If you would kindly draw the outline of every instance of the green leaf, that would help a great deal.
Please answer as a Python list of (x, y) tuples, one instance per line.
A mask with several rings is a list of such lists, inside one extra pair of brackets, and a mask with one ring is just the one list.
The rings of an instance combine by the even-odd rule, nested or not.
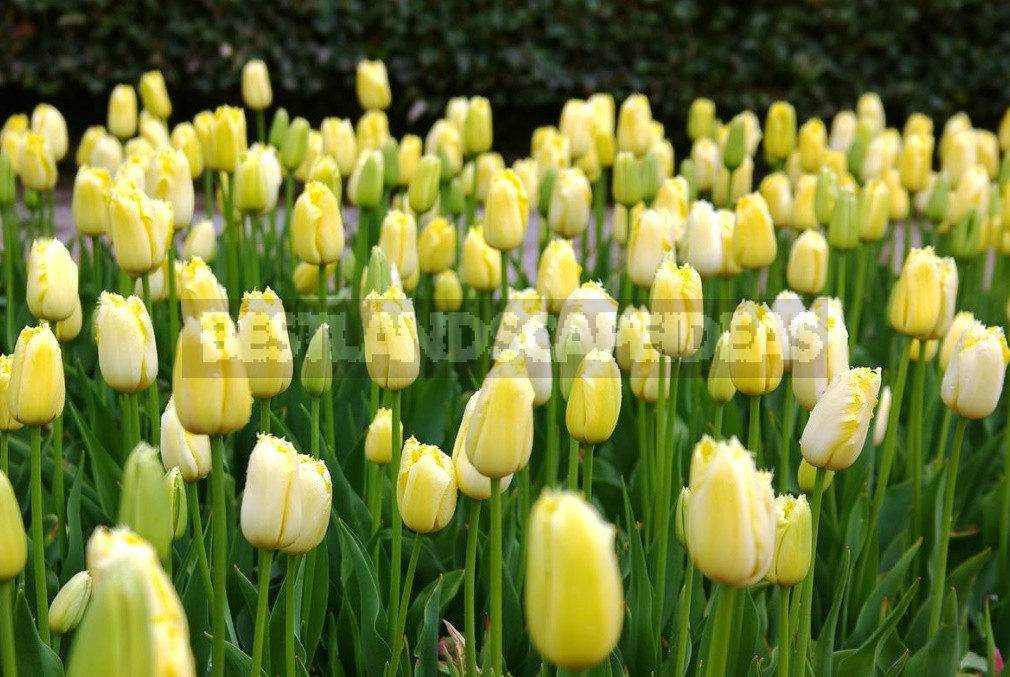
[(631, 674), (651, 674), (656, 668), (656, 658), (658, 654), (657, 639), (652, 626), (652, 608), (654, 593), (648, 571), (645, 552), (639, 529), (635, 520), (630, 498), (625, 486), (623, 494), (625, 513), (625, 531), (628, 541), (629, 558), (630, 562), (625, 585), (627, 592), (627, 622), (621, 649), (628, 660), (628, 667)]
[(923, 648), (911, 655), (906, 666), (907, 674), (914, 675), (936, 674), (951, 675), (957, 672), (961, 655), (961, 650), (958, 636), (960, 628), (956, 590), (951, 589), (945, 600), (943, 618), (939, 630), (931, 636)]
[[(38, 632), (23, 589), (17, 589), (13, 612), (14, 640), (19, 675), (36, 675), (48, 677), (63, 677), (64, 667), (58, 656), (42, 640)], [(11, 581), (2, 585), (14, 585)]]
[(122, 469), (105, 448), (97, 439), (88, 425), (84, 423), (78, 410), (72, 400), (68, 400), (67, 405), (84, 445), (90, 456), (95, 485), (102, 510), (108, 515), (116, 514), (119, 502), (119, 484), (122, 478)]
[(357, 607), (360, 611), (360, 621), (359, 628), (363, 658), (368, 674), (376, 675), (381, 674), (390, 656), (390, 650), (384, 638), (384, 629), (387, 623), (386, 616), (382, 611), (378, 584), (369, 558), (362, 544), (344, 521), (338, 519), (337, 524), (340, 535), (341, 549), (344, 556), (342, 563), (341, 580), (347, 599), (357, 598)]
[(905, 575), (920, 548), (922, 542), (920, 538), (905, 552), (897, 562), (880, 581), (864, 604), (859, 615), (855, 630), (844, 643), (847, 648), (854, 648), (864, 642), (876, 629), (881, 607), (885, 599), (891, 598), (896, 594)]
[(329, 569), (330, 563), (324, 540), (323, 545), (314, 549), (308, 556), (315, 559), (315, 570), (313, 576), (313, 589), (306, 593), (308, 604), (308, 612), (303, 614), (303, 631), (307, 656), (313, 657), (315, 653), (322, 636), (323, 625), (326, 618), (329, 605), (330, 587)]
[(836, 654), (838, 665), (837, 677), (863, 677), (868, 674), (872, 674), (878, 645), (881, 639), (886, 636), (903, 616), (914, 598), (919, 585), (918, 579), (910, 587), (900, 601), (876, 628), (858, 649), (841, 651)]
[(814, 652), (814, 674), (833, 675), (833, 662), (837, 621), (846, 596), (848, 585), (850, 570), (851, 551), (846, 547), (841, 561), (840, 574), (841, 578), (832, 582), (835, 592), (831, 607), (819, 633)]
[(419, 677), (436, 677), (438, 670), (440, 615), (443, 576), (439, 576), (435, 585), (427, 596), (424, 605), (424, 618), (414, 655), (418, 658), (416, 674)]

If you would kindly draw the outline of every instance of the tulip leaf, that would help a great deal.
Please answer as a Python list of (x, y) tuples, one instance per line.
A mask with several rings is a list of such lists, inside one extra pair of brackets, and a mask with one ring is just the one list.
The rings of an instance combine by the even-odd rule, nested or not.
[(229, 677), (246, 677), (250, 675), (252, 666), (252, 658), (236, 646), (230, 642), (225, 642), (225, 665), (224, 667), (225, 675)]
[(833, 675), (833, 661), (835, 645), (835, 638), (838, 618), (845, 599), (848, 586), (850, 571), (851, 551), (846, 547), (840, 565), (840, 574), (832, 583), (835, 592), (831, 607), (818, 635), (814, 653), (814, 674)]
[(878, 626), (878, 620), (881, 606), (885, 599), (891, 599), (896, 594), (907, 571), (923, 543), (920, 538), (904, 553), (898, 561), (879, 582), (863, 605), (859, 614), (855, 630), (846, 641), (845, 646), (851, 648), (858, 646), (864, 642)]
[(625, 526), (624, 531), (627, 536), (630, 553), (630, 569), (626, 574), (628, 579), (625, 584), (627, 591), (627, 621), (623, 635), (623, 651), (628, 660), (630, 674), (649, 674), (655, 671), (658, 649), (652, 623), (652, 608), (654, 593), (649, 575), (645, 552), (638, 525), (635, 520), (631, 500), (625, 487), (623, 493), (624, 501)]
[(899, 603), (878, 623), (873, 631), (856, 650), (849, 649), (838, 652), (836, 656), (838, 663), (836, 677), (861, 677), (873, 673), (875, 658), (881, 638), (886, 636), (903, 616), (914, 598), (919, 586), (920, 581), (916, 580), (905, 593)]
[(438, 673), (439, 639), (440, 619), (442, 588), (444, 577), (439, 576), (434, 586), (425, 597), (423, 621), (414, 654), (418, 658), (416, 673), (417, 677), (436, 677)]
[(907, 674), (912, 675), (937, 674), (951, 675), (957, 672), (962, 651), (959, 639), (960, 626), (957, 595), (955, 589), (950, 589), (944, 603), (943, 616), (939, 630), (931, 636), (925, 646), (911, 655), (906, 666)]
[(198, 666), (206, 665), (211, 652), (211, 644), (207, 636), (211, 629), (209, 592), (205, 587), (203, 578), (198, 572), (189, 578), (188, 584), (181, 594), (181, 600), (187, 618), (194, 655)]
[[(14, 645), (16, 650), (18, 675), (43, 675), (47, 677), (63, 677), (64, 667), (58, 656), (41, 640), (28, 604), (24, 589), (18, 589), (16, 595), (13, 612)], [(6, 586), (14, 583), (5, 583)]]
[(63, 566), (61, 583), (66, 583), (75, 573), (84, 569), (84, 541), (80, 507), (83, 488), (85, 481), (85, 466), (87, 458), (86, 453), (82, 452), (79, 463), (77, 467), (67, 505), (66, 515), (68, 532), (67, 541), (67, 556)]
[(67, 407), (81, 436), (83, 443), (91, 458), (96, 491), (98, 495), (101, 509), (108, 515), (114, 515), (118, 509), (119, 501), (119, 484), (122, 477), (122, 470), (106, 449), (97, 439), (89, 426), (83, 422), (80, 413), (72, 400), (66, 400)]
[(323, 626), (329, 606), (330, 588), (329, 568), (330, 564), (328, 552), (324, 544), (314, 549), (308, 556), (315, 560), (312, 584), (312, 590), (303, 593), (303, 602), (307, 607), (307, 612), (303, 611), (302, 616), (303, 620), (306, 654), (309, 658), (309, 664), (314, 655), (322, 636)]
[[(972, 591), (974, 582), (992, 551), (988, 548), (971, 557), (963, 562), (947, 575), (944, 587), (944, 591), (954, 590), (962, 592), (961, 607), (959, 614), (963, 612)], [(932, 594), (928, 599), (921, 605), (911, 621), (908, 631), (905, 636), (906, 645), (915, 653), (931, 639), (928, 635), (929, 613), (931, 606)]]
[[(390, 654), (390, 650), (383, 636), (387, 620), (381, 608), (381, 596), (371, 561), (358, 538), (344, 520), (335, 520), (340, 533), (341, 551), (344, 555), (342, 562), (341, 581), (346, 599), (350, 599), (353, 606), (360, 610), (360, 618), (359, 629), (363, 656), (368, 674), (381, 674)], [(357, 604), (352, 600), (357, 596)]]

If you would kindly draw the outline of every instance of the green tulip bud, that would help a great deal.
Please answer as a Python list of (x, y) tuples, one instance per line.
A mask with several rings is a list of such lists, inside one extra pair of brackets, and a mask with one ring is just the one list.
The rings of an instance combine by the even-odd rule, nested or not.
[(657, 154), (655, 148), (651, 148), (645, 155), (639, 163), (639, 179), (641, 187), (641, 195), (643, 200), (648, 204), (652, 202), (658, 192), (661, 182), (658, 167), (659, 159)]
[(847, 153), (847, 160), (849, 173), (856, 177), (861, 177), (863, 161), (869, 145), (873, 138), (874, 134), (874, 130), (872, 125), (868, 120), (864, 120), (857, 123), (855, 137)]
[(948, 212), (951, 195), (951, 181), (949, 175), (945, 172), (940, 172), (936, 177), (928, 200), (926, 206), (925, 213), (928, 219), (934, 224), (938, 224), (946, 218)]
[(124, 471), (118, 522), (129, 527), (153, 546), (162, 562), (168, 561), (174, 530), (171, 490), (163, 468), (158, 450), (145, 443), (139, 443), (128, 457)]
[(998, 175), (998, 184), (1001, 190), (1010, 179), (1010, 153), (1008, 153), (1003, 156)]
[(615, 201), (629, 208), (633, 206), (643, 199), (644, 189), (641, 166), (634, 154), (627, 151), (622, 151), (616, 156), (613, 168), (613, 193)]
[(570, 331), (562, 338), (557, 357), (559, 363), (560, 388), (563, 399), (567, 401), (580, 365), (584, 357), (593, 346), (591, 341), (583, 341), (579, 331)]
[(950, 242), (951, 252), (956, 259), (960, 260), (971, 259), (977, 256), (981, 251), (984, 220), (976, 208), (971, 208), (950, 231)]
[(689, 202), (696, 200), (698, 195), (698, 187), (696, 167), (694, 161), (689, 158), (686, 158), (681, 162), (679, 174), (684, 178), (688, 185), (689, 191)]
[(742, 163), (746, 153), (747, 128), (744, 118), (740, 116), (736, 116), (731, 120), (723, 151), (723, 164), (732, 172)]
[(333, 370), (329, 328), (327, 323), (323, 323), (316, 331), (309, 344), (302, 367), (301, 376), (302, 386), (311, 397), (321, 397), (332, 388)]
[(838, 192), (828, 230), (828, 240), (831, 247), (839, 251), (845, 252), (854, 249), (859, 243), (859, 211), (858, 200), (854, 192), (850, 190), (843, 190)]
[(289, 117), (285, 108), (278, 108), (274, 115), (269, 132), (268, 139), (270, 145), (279, 150), (283, 145), (288, 132), (289, 124)]
[(371, 250), (370, 257), (367, 267), (367, 271), (364, 288), (362, 291), (362, 299), (372, 292), (381, 293), (392, 285), (392, 275), (390, 263), (384, 251), (378, 246), (373, 246)]
[(297, 117), (291, 123), (280, 149), (280, 159), (283, 166), (289, 171), (294, 171), (301, 165), (308, 151), (309, 135), (311, 128), (307, 120), (301, 117)]
[(62, 635), (72, 632), (80, 624), (92, 596), (92, 579), (89, 572), (85, 570), (78, 573), (67, 582), (55, 597), (49, 609), (49, 625), (52, 632), (58, 635)]
[(399, 181), (399, 146), (395, 138), (389, 137), (384, 142), (381, 149), (383, 161), (383, 182), (386, 187), (392, 187), (397, 185)]
[(38, 210), (42, 205), (40, 192), (31, 189), (25, 188), (23, 195), (25, 206), (30, 210)]
[(835, 172), (829, 168), (823, 167), (818, 174), (815, 192), (815, 216), (822, 227), (828, 225), (832, 218), (838, 193), (837, 178)]
[(10, 159), (6, 153), (0, 152), (0, 207), (6, 207), (14, 204), (16, 199), (16, 179), (12, 164)]
[(362, 208), (372, 208), (378, 206), (381, 200), (383, 192), (384, 162), (383, 154), (378, 151), (366, 151), (360, 156), (348, 182), (347, 189), (347, 196), (353, 203)]
[(420, 160), (408, 188), (408, 195), (410, 207), (414, 212), (419, 214), (429, 211), (434, 205), (439, 192), (441, 173), (441, 164), (438, 158), (432, 155), (425, 155)]
[[(545, 173), (540, 185), (540, 192), (538, 197), (537, 208), (542, 218), (546, 219), (549, 212), (550, 201), (558, 173), (557, 168), (551, 167)], [(541, 228), (542, 233), (549, 230), (546, 228)]]
[(166, 475), (166, 480), (169, 486), (171, 500), (173, 532), (173, 541), (179, 541), (187, 530), (188, 522), (188, 504), (185, 483), (179, 468), (174, 466)]

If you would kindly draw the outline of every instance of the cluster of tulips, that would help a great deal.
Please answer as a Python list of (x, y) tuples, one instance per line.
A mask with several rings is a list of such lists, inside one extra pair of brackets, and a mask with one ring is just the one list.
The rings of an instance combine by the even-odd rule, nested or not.
[(242, 69), (243, 107), (222, 106), (175, 125), (165, 79), (155, 70), (111, 92), (106, 125), (89, 127), (76, 147), (70, 224), (56, 219), (57, 174), (70, 149), (66, 120), (49, 104), (7, 119), (0, 134), (6, 354), (0, 360), (0, 675), (80, 675), (535, 674), (780, 675), (1001, 673), (1010, 629), (1010, 434), (996, 417), (1010, 354), (1001, 324), (1010, 287), (1010, 113), (994, 135), (959, 113), (945, 122), (938, 144), (931, 118), (914, 113), (898, 131), (873, 93), (826, 125), (776, 101), (762, 123), (751, 110), (720, 121), (713, 101), (697, 98), (688, 113), (689, 156), (680, 162), (643, 94), (567, 101), (557, 125), (533, 131), (530, 156), (507, 163), (493, 148), (492, 108), (485, 97), (453, 98), (426, 136), (391, 136), (386, 113), (392, 98), (385, 64), (363, 60), (356, 71), (359, 121), (327, 117), (318, 127), (275, 107), (267, 66), (257, 59)]

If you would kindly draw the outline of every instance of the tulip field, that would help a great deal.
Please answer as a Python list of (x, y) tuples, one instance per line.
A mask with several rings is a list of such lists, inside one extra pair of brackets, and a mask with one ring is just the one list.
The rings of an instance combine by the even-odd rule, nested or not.
[(1010, 109), (997, 130), (977, 129), (964, 111), (944, 120), (889, 117), (876, 93), (841, 102), (833, 119), (801, 119), (786, 100), (759, 111), (725, 111), (698, 97), (687, 114), (690, 147), (676, 150), (645, 96), (601, 93), (565, 102), (555, 125), (531, 129), (528, 154), (506, 160), (495, 145), (495, 127), (525, 122), (496, 119), (487, 97), (454, 97), (424, 137), (390, 130), (391, 87), (383, 61), (361, 61), (355, 76), (360, 118), (307, 120), (274, 99), (267, 63), (254, 59), (241, 71), (241, 99), (180, 120), (159, 70), (113, 88), (105, 120), (78, 119), (46, 103), (7, 118), (0, 132), (0, 215), (3, 227), (0, 353), (0, 677), (418, 675), (841, 676), (1001, 675), (1010, 637), (1010, 398), (1003, 397), (1010, 293)]

